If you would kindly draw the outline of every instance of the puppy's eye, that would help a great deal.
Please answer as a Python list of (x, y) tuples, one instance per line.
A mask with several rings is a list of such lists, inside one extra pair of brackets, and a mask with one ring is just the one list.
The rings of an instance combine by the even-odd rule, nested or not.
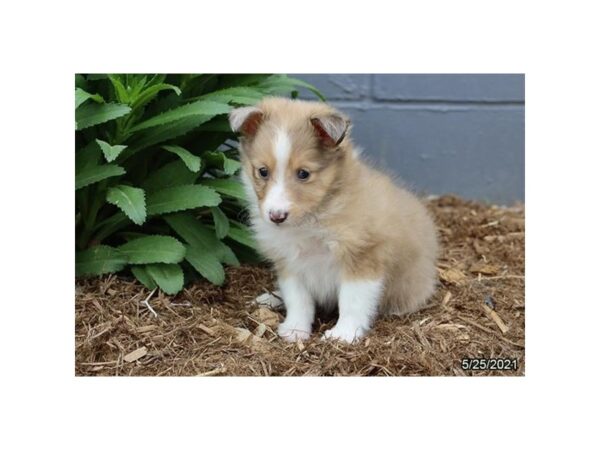
[(297, 176), (299, 180), (306, 180), (309, 178), (310, 174), (309, 172), (303, 169), (299, 169), (297, 172)]
[(269, 173), (268, 169), (266, 167), (262, 167), (258, 169), (258, 172), (261, 178), (265, 179), (268, 177)]

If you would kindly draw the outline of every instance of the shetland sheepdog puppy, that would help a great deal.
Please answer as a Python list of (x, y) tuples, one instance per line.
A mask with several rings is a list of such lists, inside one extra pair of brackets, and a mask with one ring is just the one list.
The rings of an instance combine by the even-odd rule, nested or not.
[(435, 289), (437, 243), (434, 223), (425, 208), (415, 196), (394, 184), (389, 177), (365, 164), (355, 150), (349, 134), (350, 123), (347, 117), (327, 104), (279, 98), (267, 98), (255, 106), (236, 108), (229, 115), (230, 127), (240, 134), (242, 177), (249, 201), (251, 223), (260, 251), (274, 264), (287, 316), (278, 329), (278, 334), (288, 342), (310, 338), (317, 305), (332, 309), (337, 305), (339, 312), (337, 324), (325, 333), (324, 338), (352, 342), (359, 339), (368, 332), (378, 314), (405, 314), (415, 311), (424, 305)]

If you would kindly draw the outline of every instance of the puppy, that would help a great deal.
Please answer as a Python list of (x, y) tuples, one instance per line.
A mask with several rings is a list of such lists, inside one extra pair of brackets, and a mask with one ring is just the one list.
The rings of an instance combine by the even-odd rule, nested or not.
[(362, 162), (350, 139), (348, 118), (327, 104), (278, 98), (266, 98), (259, 105), (234, 109), (229, 116), (231, 128), (240, 134), (242, 170), (242, 180), (248, 195), (252, 229), (261, 252), (274, 264), (287, 315), (277, 333), (288, 342), (310, 338), (317, 304), (326, 308), (339, 307), (339, 318), (336, 325), (325, 333), (325, 338), (353, 342), (367, 333), (378, 314), (405, 314), (415, 311), (424, 305), (435, 289), (437, 244), (435, 226), (424, 206), (409, 192), (397, 186), (386, 176)]

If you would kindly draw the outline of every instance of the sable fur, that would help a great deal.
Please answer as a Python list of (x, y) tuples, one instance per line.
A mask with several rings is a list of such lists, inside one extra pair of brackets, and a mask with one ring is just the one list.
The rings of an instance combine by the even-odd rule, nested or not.
[[(254, 107), (240, 108), (229, 115), (232, 128), (242, 133), (241, 144), (242, 178), (249, 196), (252, 226), (261, 251), (273, 263), (280, 278), (293, 274), (301, 277), (315, 302), (329, 307), (336, 304), (341, 282), (383, 279), (383, 288), (378, 304), (379, 312), (385, 314), (403, 314), (415, 311), (424, 305), (434, 291), (436, 280), (437, 243), (435, 226), (425, 208), (413, 194), (394, 184), (390, 178), (361, 161), (350, 138), (349, 121), (344, 115), (326, 104), (278, 98), (267, 98)], [(262, 179), (258, 171), (261, 166), (276, 170), (275, 144), (284, 132), (292, 146), (284, 173), (286, 195), (289, 200), (289, 216), (281, 226), (269, 222), (263, 203), (273, 185), (272, 179)], [(298, 169), (309, 170), (310, 178), (304, 182), (296, 179)]]

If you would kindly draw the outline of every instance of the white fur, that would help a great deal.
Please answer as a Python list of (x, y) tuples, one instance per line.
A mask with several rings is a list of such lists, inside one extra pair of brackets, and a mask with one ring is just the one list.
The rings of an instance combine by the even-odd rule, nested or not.
[(339, 318), (337, 324), (331, 329), (325, 332), (325, 338), (330, 339), (339, 339), (350, 343), (364, 336), (371, 326), (371, 324), (377, 313), (378, 304), (381, 296), (383, 285), (383, 280), (343, 281), (340, 286), (339, 301)]
[(271, 185), (263, 204), (263, 213), (267, 221), (269, 220), (269, 212), (288, 212), (291, 205), (285, 187), (285, 174), (291, 151), (291, 143), (288, 134), (282, 130), (278, 130), (274, 150), (274, 154), (276, 163), (271, 175), (272, 176)]
[(298, 278), (310, 293), (314, 301), (326, 307), (332, 307), (337, 300), (340, 277), (338, 264), (331, 249), (334, 244), (327, 232), (314, 224), (310, 224), (292, 227), (275, 227), (263, 220), (259, 219), (254, 221), (253, 228), (257, 242), (263, 251), (277, 259), (284, 260), (287, 270)]
[(280, 325), (278, 329), (278, 334), (287, 341), (291, 341), (304, 340), (309, 338), (312, 330), (312, 323), (314, 319), (315, 309), (315, 304), (305, 285), (294, 275), (278, 280), (286, 308), (286, 318)]

